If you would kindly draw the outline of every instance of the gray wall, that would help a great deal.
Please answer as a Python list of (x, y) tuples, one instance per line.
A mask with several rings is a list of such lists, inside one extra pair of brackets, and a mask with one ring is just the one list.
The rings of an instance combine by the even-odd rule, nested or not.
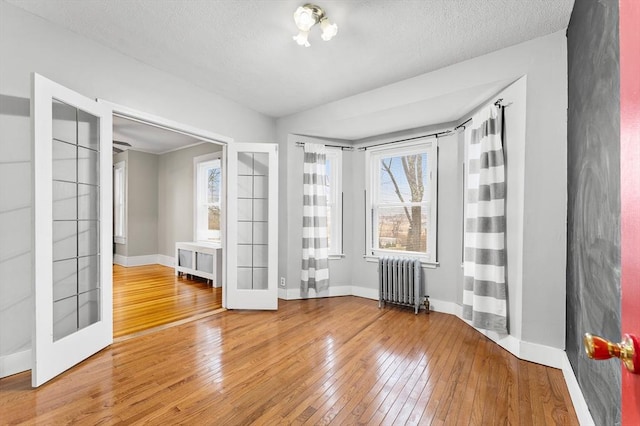
[(126, 205), (127, 227), (127, 237), (126, 244), (116, 244), (116, 253), (126, 256), (136, 256), (153, 255), (158, 253), (158, 155), (132, 150), (128, 150), (118, 155), (124, 156), (126, 163), (126, 176), (127, 194)]
[(587, 358), (582, 347), (582, 335), (587, 331), (615, 341), (620, 339), (620, 166), (619, 49), (618, 0), (584, 0), (576, 2), (568, 29), (569, 87), (568, 132), (568, 223), (567, 256), (567, 354), (596, 424), (620, 424), (621, 374), (620, 364), (617, 359), (595, 362)]
[(28, 97), (9, 96), (0, 92), (0, 357), (29, 349), (32, 323), (31, 295), (32, 267), (31, 252), (32, 248), (31, 239), (33, 235), (32, 227), (31, 210), (32, 183), (30, 129), (30, 109)]
[(158, 231), (157, 236), (158, 240), (157, 253), (163, 255), (173, 257), (175, 253), (175, 242), (182, 241), (194, 241), (194, 176), (193, 157), (220, 151), (222, 146), (206, 142), (198, 145), (167, 153), (159, 156), (158, 171)]
[(161, 254), (170, 257), (174, 257), (175, 241), (192, 241), (194, 237), (194, 157), (221, 151), (223, 146), (206, 142), (160, 155), (128, 150), (114, 156), (114, 161), (126, 160), (127, 166), (127, 244), (116, 244), (116, 254), (129, 257)]
[[(296, 259), (299, 241), (297, 228), (293, 226), (297, 210), (295, 194), (299, 189), (298, 155), (289, 134), (317, 134), (318, 123), (325, 127), (343, 120), (355, 120), (362, 126), (384, 119), (383, 111), (389, 110), (389, 119), (396, 124), (403, 116), (392, 113), (402, 98), (408, 102), (418, 94), (438, 91), (451, 93), (490, 83), (522, 81), (517, 87), (513, 87), (514, 104), (507, 108), (507, 113), (517, 117), (514, 128), (507, 131), (519, 133), (507, 155), (510, 169), (517, 172), (508, 186), (517, 185), (521, 188), (507, 200), (508, 207), (516, 210), (508, 221), (510, 319), (510, 334), (520, 340), (560, 349), (565, 346), (566, 252), (566, 115), (567, 101), (566, 38), (564, 32), (558, 32), (403, 81), (277, 120), (277, 137), (281, 162), (286, 161), (286, 169), (280, 169), (281, 184), (286, 186), (280, 197), (280, 221), (291, 226), (280, 226), (280, 261), (279, 275), (286, 278), (290, 289), (299, 286), (300, 267), (296, 262), (286, 263), (283, 259)], [(375, 287), (377, 280), (376, 264), (363, 262), (364, 234), (363, 213), (358, 206), (363, 205), (363, 183), (364, 158), (354, 151), (351, 168), (354, 211), (344, 213), (352, 215), (353, 253), (342, 261), (352, 264), (352, 285)], [(459, 301), (459, 271), (459, 256), (453, 248), (454, 241), (440, 241), (439, 251), (452, 259), (427, 275), (427, 290), (430, 295), (452, 306)], [(458, 155), (457, 149), (446, 147), (441, 160), (450, 165)], [(457, 218), (449, 217), (440, 225), (453, 226)], [(456, 199), (443, 198), (442, 203), (452, 208)], [(440, 182), (442, 194), (449, 191)]]
[(90, 98), (101, 98), (131, 108), (186, 124), (242, 142), (273, 142), (275, 138), (275, 120), (171, 75), (158, 70), (32, 15), (0, 0), (0, 107), (0, 211), (0, 377), (7, 374), (6, 365), (29, 365), (31, 340), (32, 307), (31, 303), (32, 276), (31, 169), (31, 136), (29, 112), (29, 99), (31, 90), (30, 73), (37, 72)]

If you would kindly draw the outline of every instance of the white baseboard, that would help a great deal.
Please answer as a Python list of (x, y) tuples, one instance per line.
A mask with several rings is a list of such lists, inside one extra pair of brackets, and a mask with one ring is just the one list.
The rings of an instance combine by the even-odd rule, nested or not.
[(581, 426), (594, 426), (595, 424), (588, 408), (587, 404), (569, 360), (565, 351), (562, 364), (562, 370), (575, 411)]
[[(353, 286), (333, 286), (326, 290), (321, 292), (317, 292), (313, 289), (310, 289), (306, 298), (314, 298), (335, 297), (340, 296), (353, 295), (351, 290)], [(283, 288), (279, 288), (279, 298), (287, 300), (297, 300), (302, 299), (301, 292), (300, 288), (287, 289)]]
[(157, 263), (164, 266), (173, 268), (174, 266), (175, 268), (175, 262), (174, 257), (161, 254), (157, 254)]
[(352, 295), (360, 297), (369, 299), (378, 300), (379, 298), (379, 293), (378, 288), (374, 289), (366, 287), (356, 286), (351, 286)]
[(170, 267), (174, 267), (174, 259), (173, 257), (160, 254), (147, 255), (139, 256), (123, 256), (118, 254), (114, 254), (113, 259), (113, 263), (126, 267), (142, 266), (145, 265), (159, 264)]
[[(308, 298), (313, 298), (334, 297), (351, 295), (376, 300), (378, 300), (378, 290), (364, 287), (345, 285), (343, 286), (331, 286), (328, 290), (317, 293), (312, 289), (309, 290)], [(302, 299), (300, 288), (289, 289), (281, 288), (278, 289), (278, 298), (286, 300), (297, 300)]]
[[(491, 331), (474, 328), (479, 332), (502, 347), (509, 352), (520, 359), (559, 369), (562, 369), (563, 363), (563, 358), (567, 356), (564, 350), (521, 340), (511, 335), (504, 335)], [(429, 298), (431, 307), (431, 310), (454, 315), (473, 327), (469, 321), (462, 319), (462, 306), (454, 302), (445, 301)]]
[[(511, 335), (500, 335), (497, 333), (475, 328), (481, 333), (518, 358), (535, 363), (562, 370), (565, 381), (580, 425), (585, 426), (593, 426), (594, 422), (567, 356), (564, 350), (521, 340)], [(433, 311), (447, 313), (455, 315), (471, 326), (470, 323), (462, 318), (462, 306), (452, 302), (442, 301), (430, 298), (431, 307)]]
[(3, 356), (0, 356), (0, 378), (7, 377), (25, 371), (31, 370), (31, 350), (30, 349), (19, 352)]
[(430, 306), (430, 310), (432, 311), (449, 314), (461, 317), (462, 313), (462, 310), (460, 306), (453, 302), (445, 301), (429, 297)]
[(278, 298), (281, 299), (285, 300), (289, 300), (287, 297), (287, 289), (282, 287), (278, 287)]

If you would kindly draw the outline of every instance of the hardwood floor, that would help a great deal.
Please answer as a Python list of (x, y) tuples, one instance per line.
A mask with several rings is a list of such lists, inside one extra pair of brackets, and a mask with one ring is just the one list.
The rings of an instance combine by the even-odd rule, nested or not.
[(411, 311), (394, 308), (378, 309), (375, 301), (348, 296), (333, 298), (280, 302), (278, 311), (229, 311), (114, 344), (37, 390), (30, 389), (30, 373), (23, 373), (0, 380), (0, 423), (17, 424), (129, 424), (138, 423), (161, 424), (430, 424), (475, 425), (502, 424), (525, 425), (578, 424), (561, 371), (517, 359), (454, 316), (438, 313), (414, 315)]
[(205, 281), (188, 279), (184, 276), (176, 277), (173, 268), (160, 265), (152, 265), (133, 267), (125, 267), (113, 265), (113, 309), (114, 337), (119, 337), (146, 330), (163, 325), (213, 312), (222, 307), (221, 296), (221, 288), (215, 288), (207, 285)]

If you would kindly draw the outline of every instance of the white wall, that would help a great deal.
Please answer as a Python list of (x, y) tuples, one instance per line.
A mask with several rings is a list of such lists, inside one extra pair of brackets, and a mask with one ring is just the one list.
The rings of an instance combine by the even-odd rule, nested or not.
[[(277, 132), (280, 151), (285, 153), (287, 169), (281, 171), (282, 184), (286, 182), (288, 197), (281, 198), (281, 203), (287, 203), (287, 214), (296, 214), (293, 195), (297, 190), (300, 178), (291, 141), (288, 137), (289, 133), (318, 134), (318, 129), (356, 117), (366, 126), (367, 120), (380, 120), (380, 112), (388, 109), (396, 127), (401, 124), (402, 117), (392, 113), (394, 108), (403, 108), (402, 98), (408, 104), (422, 93), (447, 93), (500, 81), (513, 82), (526, 75), (520, 83), (511, 88), (514, 104), (507, 108), (507, 115), (521, 116), (510, 131), (525, 136), (510, 149), (508, 160), (521, 175), (510, 177), (522, 189), (508, 201), (509, 207), (516, 210), (508, 231), (518, 234), (509, 238), (509, 276), (515, 273), (516, 288), (509, 293), (512, 336), (520, 341), (558, 349), (564, 349), (565, 317), (566, 200), (566, 160), (567, 56), (565, 35), (562, 31), (485, 55), (426, 74), (277, 120)], [(374, 287), (377, 280), (376, 264), (364, 264), (360, 258), (364, 245), (364, 214), (356, 207), (353, 212), (345, 211), (353, 217), (353, 256), (343, 259), (353, 265), (352, 284)], [(459, 303), (459, 271), (454, 272), (441, 256), (441, 269), (430, 272), (427, 278), (427, 291), (431, 297), (440, 298), (446, 305)], [(362, 181), (363, 159), (355, 155), (351, 166), (353, 191), (352, 196), (356, 206), (361, 202), (364, 185)], [(299, 285), (299, 266), (287, 265), (279, 270), (292, 288)], [(286, 250), (293, 252), (297, 247), (297, 231), (281, 226), (280, 241), (288, 241)], [(458, 154), (455, 140), (442, 150), (441, 167), (451, 166)], [(440, 198), (440, 226), (453, 226), (458, 218), (443, 218), (444, 205), (454, 208), (454, 200)], [(459, 255), (454, 256), (454, 246), (441, 240), (438, 245), (442, 255), (456, 260), (459, 268)], [(440, 179), (440, 195), (444, 198), (446, 184)], [(294, 223), (294, 217), (280, 217), (287, 223)]]
[(0, 377), (18, 370), (29, 357), (31, 330), (32, 241), (31, 206), (31, 136), (29, 115), (30, 75), (34, 71), (92, 98), (99, 98), (235, 139), (240, 142), (273, 142), (275, 138), (275, 124), (274, 120), (171, 75), (155, 69), (0, 1), (0, 114), (0, 225)]

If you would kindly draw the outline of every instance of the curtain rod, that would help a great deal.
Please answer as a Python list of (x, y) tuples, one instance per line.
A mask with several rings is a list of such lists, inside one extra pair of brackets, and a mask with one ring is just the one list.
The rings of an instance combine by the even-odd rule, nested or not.
[[(352, 147), (336, 145), (327, 144), (323, 146), (334, 148), (339, 148), (343, 150), (353, 150), (354, 148)], [(297, 147), (304, 147), (306, 143), (302, 142), (297, 142), (295, 143)]]
[[(451, 134), (455, 132), (466, 124), (472, 120), (471, 116), (465, 121), (452, 129), (450, 129), (440, 132), (403, 139), (386, 142), (378, 144), (371, 145), (364, 147), (358, 148), (358, 150), (366, 150), (369, 148), (402, 142), (404, 142), (432, 136), (439, 137), (443, 135), (447, 135)], [(503, 108), (508, 106), (513, 103), (503, 104), (504, 98), (500, 98), (494, 102), (494, 105), (499, 108)]]
[[(437, 138), (444, 135), (448, 135), (454, 133), (460, 128), (464, 128), (466, 124), (472, 120), (472, 117), (467, 119), (467, 120), (451, 129), (440, 132), (408, 138), (390, 141), (358, 148), (359, 151), (365, 151), (370, 148), (392, 144), (401, 142), (405, 142), (414, 140), (433, 136)], [(504, 108), (510, 106), (513, 102), (503, 104), (504, 98), (500, 98), (494, 102), (494, 105), (499, 108)], [(324, 145), (328, 147), (333, 147), (340, 148), (343, 150), (353, 150), (353, 147), (349, 147), (334, 145)], [(304, 142), (296, 142), (296, 146), (300, 147), (304, 146)]]
[(424, 135), (408, 138), (398, 140), (390, 141), (358, 148), (361, 151), (366, 150), (370, 148), (403, 142), (410, 141), (433, 136), (437, 138), (438, 137), (444, 135), (452, 134), (454, 130), (450, 129), (445, 131)]
[[(494, 105), (499, 108), (505, 108), (511, 105), (512, 105), (513, 102), (508, 102), (510, 103), (503, 104), (504, 99), (503, 98), (499, 98), (498, 100), (494, 102)], [(454, 131), (456, 131), (460, 128), (466, 128), (466, 124), (468, 123), (472, 120), (472, 116), (465, 121), (454, 128)]]

